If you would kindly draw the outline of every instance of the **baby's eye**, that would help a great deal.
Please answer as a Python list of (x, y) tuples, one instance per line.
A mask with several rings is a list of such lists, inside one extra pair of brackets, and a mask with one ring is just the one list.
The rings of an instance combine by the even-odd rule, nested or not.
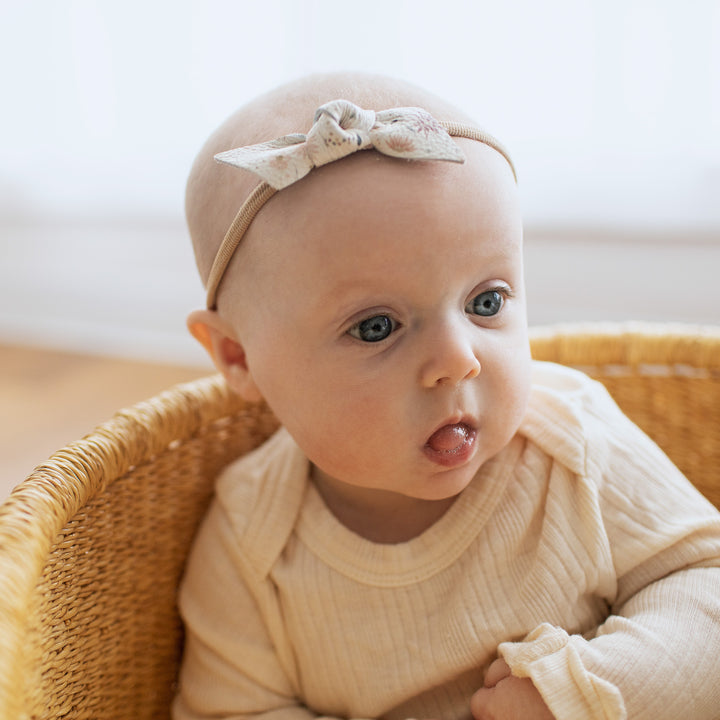
[(477, 315), (487, 317), (496, 315), (500, 310), (504, 303), (504, 296), (497, 290), (489, 290), (476, 295), (465, 307), (466, 312)]
[(372, 343), (381, 341), (387, 338), (396, 328), (396, 323), (393, 319), (386, 315), (378, 315), (366, 319), (352, 326), (348, 331), (351, 336), (364, 342)]

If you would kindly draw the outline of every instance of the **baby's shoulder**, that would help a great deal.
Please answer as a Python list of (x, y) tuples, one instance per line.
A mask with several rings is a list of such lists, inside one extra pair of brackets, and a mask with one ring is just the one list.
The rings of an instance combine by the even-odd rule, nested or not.
[[(236, 540), (249, 548), (253, 546), (268, 548), (275, 545), (277, 538), (284, 535), (283, 528), (291, 532), (300, 509), (308, 477), (309, 465), (308, 460), (285, 429), (281, 428), (260, 446), (229, 465), (218, 477), (215, 490), (215, 502), (222, 510), (232, 527)], [(273, 537), (266, 537), (270, 533)]]
[(576, 421), (579, 415), (587, 413), (595, 417), (612, 416), (621, 412), (603, 384), (578, 369), (550, 362), (533, 361), (530, 406), (544, 409), (547, 413), (558, 413)]
[(603, 385), (577, 370), (553, 363), (533, 361), (533, 366), (531, 390), (527, 409), (519, 431), (546, 452), (569, 467), (575, 473), (584, 474), (587, 464), (588, 445), (618, 423), (628, 422)]
[(261, 493), (268, 481), (289, 479), (298, 470), (307, 468), (307, 461), (287, 431), (282, 427), (259, 446), (243, 455), (226, 467), (216, 479), (216, 494), (232, 505), (238, 502), (245, 502), (257, 493)]

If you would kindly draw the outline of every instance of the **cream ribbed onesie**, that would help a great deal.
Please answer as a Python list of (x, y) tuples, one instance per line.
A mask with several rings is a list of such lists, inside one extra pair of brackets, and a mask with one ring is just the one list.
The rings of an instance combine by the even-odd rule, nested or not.
[(175, 719), (260, 717), (281, 720), (307, 720), (312, 717), (469, 719), (469, 698), (482, 684), (485, 669), (500, 653), (516, 675), (530, 677), (557, 718), (720, 719), (720, 515), (620, 411), (599, 384), (560, 366), (536, 363), (529, 407), (516, 437), (483, 468), (441, 519), (419, 537), (398, 545), (375, 544), (357, 536), (336, 521), (309, 480), (309, 463), (284, 429), (225, 471), (193, 549), (180, 597), (188, 635), (175, 710)]

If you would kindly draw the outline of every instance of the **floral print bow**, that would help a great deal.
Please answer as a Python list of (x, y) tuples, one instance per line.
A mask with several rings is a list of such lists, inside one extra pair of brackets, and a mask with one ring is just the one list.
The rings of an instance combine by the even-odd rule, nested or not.
[(307, 134), (292, 134), (264, 143), (234, 149), (214, 155), (217, 161), (251, 171), (259, 176), (274, 189), (280, 190), (305, 177), (312, 169), (343, 158), (357, 151), (372, 148), (385, 155), (406, 159), (441, 160), (463, 163), (465, 159), (461, 151), (441, 124), (425, 111), (415, 107), (395, 108), (379, 112), (363, 109), (346, 100), (335, 100), (319, 107), (315, 115), (313, 126)]

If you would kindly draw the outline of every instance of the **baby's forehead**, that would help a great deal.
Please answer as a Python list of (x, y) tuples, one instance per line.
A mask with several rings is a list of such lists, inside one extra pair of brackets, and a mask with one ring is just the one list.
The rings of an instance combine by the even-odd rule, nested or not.
[(279, 259), (286, 248), (301, 256), (304, 251), (314, 251), (331, 271), (333, 258), (349, 256), (362, 260), (365, 250), (374, 238), (380, 239), (380, 249), (392, 257), (396, 233), (432, 231), (439, 240), (435, 246), (428, 246), (437, 258), (444, 253), (442, 239), (446, 232), (458, 232), (462, 227), (480, 243), (487, 234), (499, 240), (513, 234), (496, 231), (503, 222), (516, 228), (519, 217), (516, 188), (512, 172), (504, 158), (489, 147), (471, 140), (460, 140), (466, 161), (462, 164), (431, 161), (406, 161), (372, 152), (362, 152), (314, 170), (307, 177), (277, 193), (255, 217), (238, 249), (264, 247), (273, 258)]

